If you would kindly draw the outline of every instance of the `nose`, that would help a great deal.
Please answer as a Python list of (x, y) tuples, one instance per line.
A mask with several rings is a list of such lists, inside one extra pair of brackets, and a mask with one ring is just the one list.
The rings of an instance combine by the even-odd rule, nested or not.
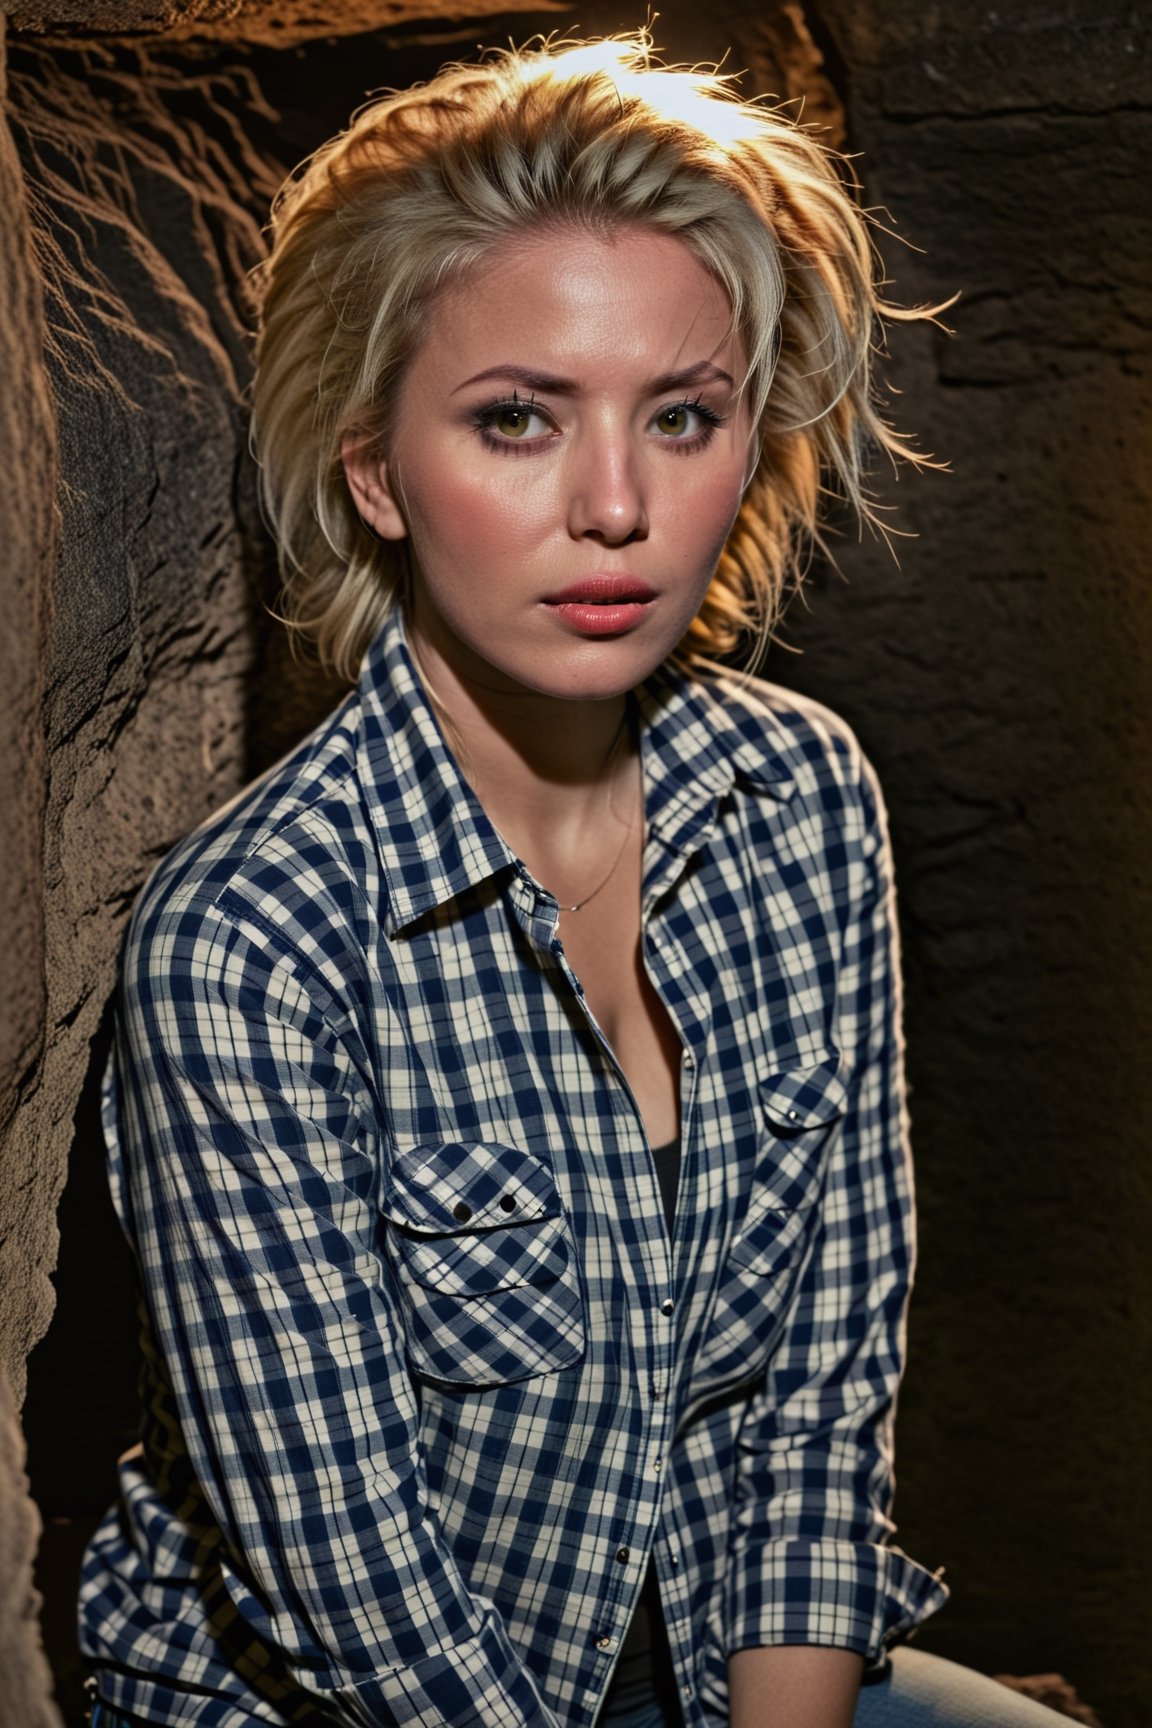
[(647, 538), (649, 530), (647, 494), (642, 460), (625, 434), (600, 429), (588, 438), (573, 455), (568, 505), (570, 534), (577, 539), (590, 539), (616, 546)]

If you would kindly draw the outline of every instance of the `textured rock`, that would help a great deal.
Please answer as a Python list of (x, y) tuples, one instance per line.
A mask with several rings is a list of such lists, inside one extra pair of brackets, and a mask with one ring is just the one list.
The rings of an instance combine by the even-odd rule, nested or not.
[(1084, 1704), (1061, 1675), (1055, 1673), (1026, 1677), (997, 1674), (996, 1679), (1007, 1688), (1046, 1706), (1058, 1714), (1081, 1724), (1083, 1728), (1104, 1728), (1092, 1707)]
[[(40, 856), (44, 891), (29, 898), (28, 911), (43, 910), (46, 1048), (6, 1140), (0, 1194), (3, 1363), (19, 1398), (26, 1355), (49, 1323), (56, 1247), (56, 1213), (92, 1041), (114, 981), (117, 945), (125, 914), (151, 862), (244, 778), (245, 674), (252, 662), (252, 595), (243, 570), (241, 498), (250, 486), (239, 397), (246, 351), (235, 301), (243, 269), (259, 249), (256, 229), (231, 198), (224, 175), (256, 174), (258, 164), (214, 156), (207, 135), (179, 119), (195, 105), (194, 79), (126, 78), (107, 56), (69, 69), (20, 51), (9, 112), (31, 193), (49, 330), (47, 361), (59, 426), (58, 539), (49, 640), (41, 658), (43, 735), (50, 768)], [(28, 516), (52, 501), (49, 475), (28, 488)], [(83, 1126), (90, 1155), (99, 1157), (90, 1118)], [(23, 503), (6, 512), (19, 522)]]
[(1112, 1728), (1145, 1723), (1152, 1689), (1151, 1511), (1146, 1489), (1152, 1338), (1152, 1200), (1149, 967), (1152, 962), (1152, 682), (1148, 660), (1149, 207), (1143, 168), (1149, 145), (1147, 44), (1122, 6), (900, 7), (822, 0), (807, 9), (811, 31), (847, 100), (848, 134), (871, 203), (886, 207), (922, 254), (881, 238), (896, 300), (930, 302), (960, 290), (952, 338), (928, 331), (893, 333), (893, 418), (950, 461), (950, 475), (879, 483), (912, 540), (897, 542), (898, 568), (881, 545), (842, 546), (847, 585), (823, 573), (785, 632), (804, 657), (778, 656), (770, 669), (848, 713), (878, 765), (892, 811), (905, 940), (909, 1053), (921, 1213), (921, 1265), (899, 1439), (901, 1536), (913, 1553), (946, 1564), (955, 1599), (921, 1641), (987, 1671), (1062, 1671)]
[[(174, 39), (198, 37), (263, 43), (279, 47), (326, 36), (351, 35), (417, 20), (456, 20), (463, 14), (452, 0), (327, 0), (326, 4), (311, 0), (46, 0), (17, 0), (7, 8), (15, 29), (85, 38), (95, 35), (163, 34)], [(500, 13), (564, 11), (563, 5), (541, 5), (539, 0), (500, 0)], [(497, 9), (480, 3), (468, 5), (466, 16), (476, 17)]]
[(37, 1617), (39, 1601), (31, 1582), (31, 1562), (40, 1524), (27, 1492), (27, 1483), (23, 1473), (24, 1445), (15, 1409), (4, 1377), (0, 1374), (0, 1728), (60, 1728), (60, 1717), (50, 1701), (50, 1675), (41, 1649)]
[[(47, 286), (48, 364), (59, 424), (59, 545), (53, 576), (54, 608), (44, 667), (44, 733), (52, 769), (43, 848), (48, 1042), (38, 1088), (26, 1099), (5, 1155), (42, 1194), (59, 1193), (88, 1049), (113, 981), (118, 932), (150, 862), (237, 785), (243, 771), (244, 672), (251, 658), (250, 599), (242, 568), (237, 476), (246, 446), (237, 372), (246, 354), (235, 299), (244, 265), (256, 255), (259, 237), (227, 194), (205, 135), (181, 128), (176, 110), (193, 105), (193, 81), (130, 80), (108, 59), (68, 68), (43, 59), (30, 66), (26, 50), (12, 89), (11, 116), (35, 202), (36, 240)], [(5, 1316), (12, 1383), (19, 1384), (20, 1359), (44, 1328), (47, 1273), (55, 1259), (53, 1211), (24, 1206), (21, 1227), (6, 1236), (3, 1286), (26, 1313)]]
[[(0, 446), (0, 517), (5, 523), (3, 629), (0, 633), (0, 735), (4, 739), (0, 875), (0, 928), (5, 932), (4, 1015), (0, 1020), (0, 1139), (11, 1124), (18, 1104), (34, 1084), (44, 1036), (43, 902), (41, 868), (44, 791), (44, 754), (40, 704), (48, 572), (52, 545), (54, 437), (51, 409), (42, 367), (40, 294), (32, 264), (23, 186), (11, 134), (0, 118), (0, 285)], [(38, 1647), (31, 1565), (40, 1524), (23, 1478), (24, 1447), (11, 1390), (11, 1370), (24, 1374), (22, 1351), (0, 1364), (0, 1677), (0, 1722), (7, 1728), (46, 1728), (57, 1719), (48, 1702), (48, 1674)], [(0, 1175), (0, 1254), (24, 1233), (29, 1209), (50, 1220), (54, 1194), (50, 1189), (32, 1209), (26, 1204), (30, 1172), (7, 1155)], [(27, 1337), (30, 1324), (42, 1333), (50, 1313), (50, 1293), (42, 1278), (28, 1313), (26, 1291), (0, 1276), (0, 1338)], [(4, 26), (0, 18), (0, 87), (6, 83)]]
[[(42, 655), (52, 543), (55, 433), (42, 360), (41, 296), (33, 265), (23, 181), (8, 125), (0, 121), (0, 205), (7, 216), (0, 233), (0, 372), (6, 383), (0, 394), (0, 507), (5, 525), (5, 626), (0, 635), (0, 723), (3, 727), (3, 856), (0, 865), (0, 923), (6, 932), (5, 1011), (0, 1021), (0, 1135), (10, 1125), (21, 1091), (34, 1073), (43, 1041), (44, 997), (41, 863), (44, 792), (44, 752), (41, 717)], [(0, 1242), (15, 1225), (0, 1210)], [(3, 73), (4, 37), (0, 18), (0, 77)], [(0, 1288), (0, 1332), (5, 1296)]]

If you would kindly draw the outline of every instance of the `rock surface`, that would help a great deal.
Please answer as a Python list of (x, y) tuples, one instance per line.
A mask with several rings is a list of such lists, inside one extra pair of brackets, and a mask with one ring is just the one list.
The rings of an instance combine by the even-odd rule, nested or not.
[[(113, 984), (123, 918), (149, 867), (175, 839), (237, 787), (244, 774), (245, 674), (253, 661), (252, 598), (244, 574), (242, 500), (250, 491), (240, 397), (247, 354), (235, 301), (242, 270), (258, 253), (258, 234), (221, 183), (222, 167), (200, 154), (201, 139), (172, 112), (193, 101), (189, 88), (126, 75), (98, 56), (81, 69), (21, 52), (8, 111), (32, 197), (49, 332), (46, 361), (59, 428), (58, 549), (50, 584), (40, 577), (37, 600), (53, 599), (45, 652), (27, 656), (42, 681), (38, 739), (49, 766), (47, 783), (27, 755), (34, 786), (47, 787), (38, 871), (22, 911), (42, 915), (43, 1051), (6, 1140), (0, 1201), (4, 1364), (19, 1398), (26, 1355), (50, 1321), (57, 1209), (93, 1038)], [(7, 518), (52, 505), (51, 477), (40, 472)], [(93, 1156), (97, 1150), (91, 1119), (78, 1125)]]
[(850, 715), (878, 766), (892, 813), (905, 944), (909, 1065), (921, 1216), (921, 1262), (899, 1436), (901, 1539), (913, 1554), (946, 1564), (955, 1599), (921, 1642), (987, 1671), (1063, 1672), (1111, 1728), (1145, 1723), (1152, 1694), (1152, 1510), (1145, 1489), (1152, 1341), (1152, 1261), (1141, 1242), (1152, 1221), (1152, 1070), (1143, 1058), (1152, 1022), (1152, 684), (1149, 585), (1149, 275), (1152, 217), (1142, 170), (1152, 135), (1147, 37), (1121, 5), (887, 7), (823, 0), (807, 14), (845, 105), (868, 196), (923, 253), (881, 239), (897, 301), (930, 303), (959, 290), (951, 337), (929, 330), (892, 333), (892, 416), (950, 463), (950, 474), (881, 484), (911, 540), (896, 541), (898, 567), (881, 546), (842, 546), (846, 585), (824, 575), (785, 633), (805, 653), (772, 669)]
[[(4, 1013), (0, 1021), (0, 1140), (10, 1133), (20, 1103), (33, 1086), (45, 1042), (42, 855), (45, 794), (44, 743), (40, 716), (48, 585), (52, 548), (55, 438), (51, 405), (40, 357), (42, 345), (41, 298), (33, 262), (22, 176), (10, 130), (0, 116), (0, 305), (0, 451), (0, 513), (5, 525), (3, 628), (0, 632), (0, 715), (4, 821), (0, 826), (0, 924), (5, 940)], [(47, 1671), (39, 1649), (30, 1569), (40, 1524), (23, 1475), (24, 1453), (12, 1383), (22, 1386), (26, 1349), (48, 1324), (50, 1301), (30, 1315), (18, 1285), (0, 1276), (0, 1339), (11, 1348), (0, 1362), (0, 1677), (8, 1702), (0, 1702), (0, 1723), (10, 1708), (12, 1728), (46, 1728), (57, 1719), (48, 1701)], [(57, 1183), (35, 1188), (37, 1168), (25, 1169), (12, 1151), (0, 1169), (0, 1248), (37, 1230), (50, 1236)], [(7, 86), (5, 32), (0, 18), (0, 90)]]
[[(193, 38), (251, 42), (283, 47), (323, 37), (347, 36), (413, 21), (457, 20), (462, 16), (483, 16), (484, 4), (469, 5), (464, 13), (452, 0), (291, 0), (15, 0), (7, 9), (14, 28), (45, 34), (88, 37), (92, 35), (162, 35), (175, 40)], [(501, 12), (565, 10), (558, 4), (550, 8), (532, 0), (501, 0)]]

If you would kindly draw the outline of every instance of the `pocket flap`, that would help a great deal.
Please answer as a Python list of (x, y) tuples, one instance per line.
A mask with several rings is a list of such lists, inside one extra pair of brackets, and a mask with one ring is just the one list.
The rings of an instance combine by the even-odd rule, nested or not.
[(452, 1143), (419, 1146), (399, 1155), (392, 1164), (390, 1185), (382, 1207), (387, 1218), (411, 1231), (433, 1235), (452, 1235), (532, 1222), (560, 1215), (560, 1198), (548, 1166), (522, 1150), (498, 1143)]
[(759, 1093), (763, 1109), (779, 1134), (795, 1134), (833, 1122), (844, 1114), (847, 1100), (847, 1089), (838, 1072), (840, 1052), (830, 1048), (820, 1061), (777, 1073), (759, 1083)]
[(809, 1219), (804, 1210), (785, 1211), (767, 1207), (746, 1221), (739, 1234), (733, 1238), (730, 1251), (731, 1258), (750, 1272), (766, 1277), (775, 1272), (793, 1253), (809, 1227)]

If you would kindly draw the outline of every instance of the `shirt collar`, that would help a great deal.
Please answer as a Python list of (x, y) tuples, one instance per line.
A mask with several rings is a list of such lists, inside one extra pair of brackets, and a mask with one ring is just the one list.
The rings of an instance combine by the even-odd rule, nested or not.
[(794, 790), (794, 746), (763, 699), (741, 680), (722, 676), (705, 683), (667, 667), (660, 668), (640, 691), (648, 831), (669, 838), (683, 817), (711, 804), (739, 780), (785, 802)]
[(492, 825), (446, 745), (411, 658), (400, 610), (395, 608), (367, 652), (361, 670), (359, 690), (364, 723), (361, 746), (362, 783), (377, 833), (388, 898), (385, 925), (390, 936), (428, 911), (517, 863), (513, 854)]
[[(493, 826), (446, 745), (411, 658), (401, 612), (396, 608), (367, 652), (360, 676), (363, 786), (377, 830), (388, 895), (386, 926), (390, 935), (437, 906), (503, 871), (521, 866)], [(794, 748), (768, 707), (735, 678), (703, 683), (663, 666), (638, 691), (648, 833), (679, 852), (710, 818), (718, 800), (738, 779), (784, 801), (794, 790)]]

